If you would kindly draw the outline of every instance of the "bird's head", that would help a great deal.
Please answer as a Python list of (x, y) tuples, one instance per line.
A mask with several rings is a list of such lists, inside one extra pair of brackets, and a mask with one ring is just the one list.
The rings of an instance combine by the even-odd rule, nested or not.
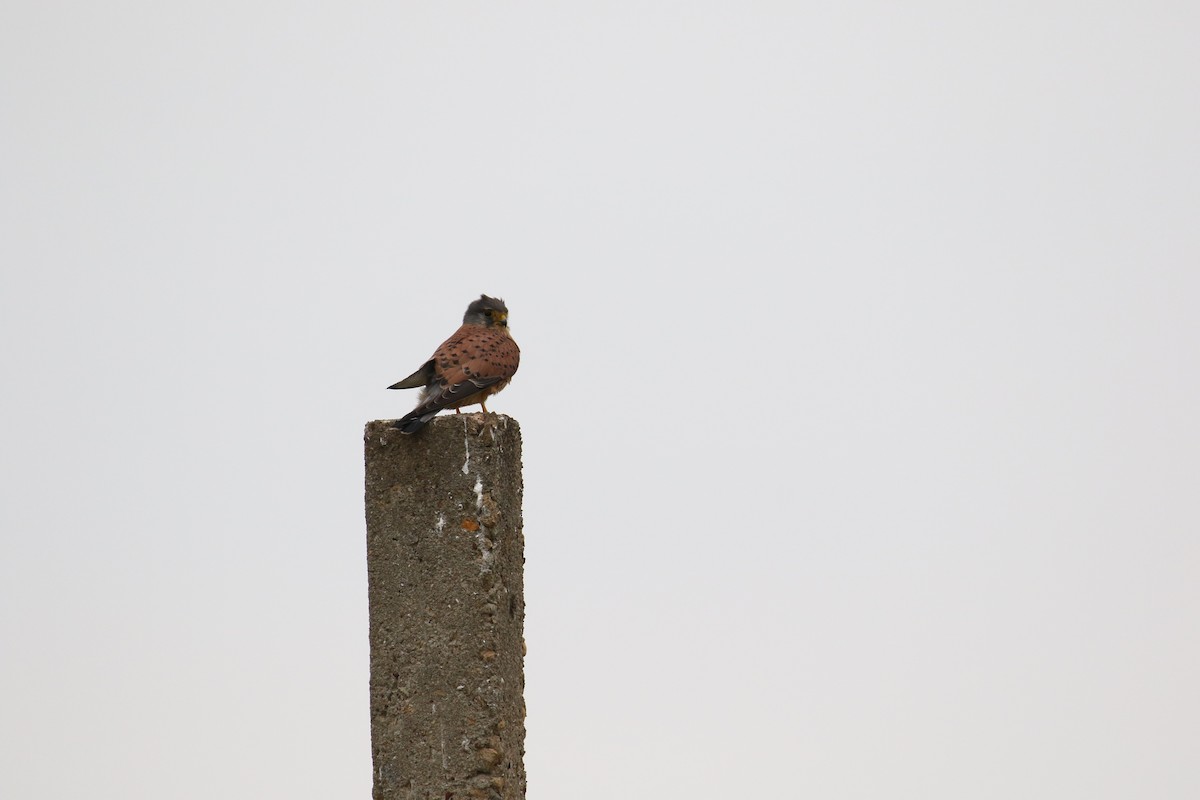
[(470, 304), (463, 318), (464, 324), (470, 324), (486, 326), (507, 327), (508, 310), (502, 299), (494, 298), (482, 294), (479, 299)]

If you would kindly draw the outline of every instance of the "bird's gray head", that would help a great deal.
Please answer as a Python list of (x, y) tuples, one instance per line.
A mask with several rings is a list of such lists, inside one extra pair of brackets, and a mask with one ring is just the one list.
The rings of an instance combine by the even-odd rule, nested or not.
[(508, 310), (503, 300), (485, 295), (481, 295), (479, 299), (470, 304), (463, 318), (464, 324), (472, 324), (477, 325), (507, 327)]

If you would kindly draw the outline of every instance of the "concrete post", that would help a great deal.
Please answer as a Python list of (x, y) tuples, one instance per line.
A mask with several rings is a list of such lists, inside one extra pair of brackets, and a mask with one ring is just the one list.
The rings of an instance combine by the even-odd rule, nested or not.
[(371, 658), (371, 721), (375, 800), (524, 800), (523, 563), (521, 437), (517, 420), (498, 414), (439, 415), (416, 435), (404, 435), (378, 420), (367, 424), (365, 434), (367, 547)]

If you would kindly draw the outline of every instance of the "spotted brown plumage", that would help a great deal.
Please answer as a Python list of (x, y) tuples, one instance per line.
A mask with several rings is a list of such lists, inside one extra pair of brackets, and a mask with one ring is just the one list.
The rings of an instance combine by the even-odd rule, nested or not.
[(486, 413), (485, 399), (506, 387), (518, 368), (520, 352), (509, 331), (507, 323), (508, 311), (503, 300), (483, 295), (469, 305), (460, 328), (436, 349), (432, 357), (408, 377), (388, 387), (392, 389), (423, 388), (417, 407), (391, 425), (406, 434), (414, 433), (444, 408), (459, 408), (479, 403)]

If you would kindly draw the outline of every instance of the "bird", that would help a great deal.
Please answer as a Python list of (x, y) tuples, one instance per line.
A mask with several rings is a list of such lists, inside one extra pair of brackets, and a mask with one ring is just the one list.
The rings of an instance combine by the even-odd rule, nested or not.
[(414, 434), (442, 409), (454, 408), (457, 414), (460, 408), (478, 403), (486, 414), (486, 399), (506, 387), (518, 369), (520, 351), (508, 328), (508, 310), (503, 300), (484, 295), (468, 305), (461, 327), (435, 350), (432, 357), (406, 378), (391, 385), (388, 389), (423, 388), (417, 406), (410, 412), (390, 425), (405, 434)]

